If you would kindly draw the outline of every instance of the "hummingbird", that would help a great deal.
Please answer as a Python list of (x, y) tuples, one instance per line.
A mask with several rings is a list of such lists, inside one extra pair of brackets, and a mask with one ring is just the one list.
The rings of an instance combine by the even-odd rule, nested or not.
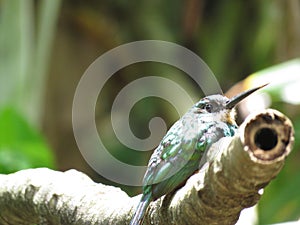
[(131, 221), (130, 225), (141, 225), (146, 211), (150, 203), (164, 195), (169, 194), (184, 185), (187, 179), (191, 176), (203, 166), (203, 160), (211, 145), (223, 137), (227, 137), (234, 136), (238, 128), (235, 119), (235, 111), (234, 107), (242, 100), (254, 92), (265, 86), (267, 84), (245, 91), (229, 99), (225, 96), (220, 94), (206, 96), (191, 107), (168, 131), (150, 158), (143, 181), (143, 193), (134, 215)]

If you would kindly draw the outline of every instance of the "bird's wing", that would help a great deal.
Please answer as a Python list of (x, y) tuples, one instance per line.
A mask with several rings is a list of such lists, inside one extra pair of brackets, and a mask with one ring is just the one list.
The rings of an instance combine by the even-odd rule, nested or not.
[(206, 140), (202, 138), (201, 140), (202, 133), (197, 130), (197, 132), (187, 133), (183, 128), (182, 122), (179, 121), (173, 125), (160, 144), (156, 149), (150, 159), (146, 173), (144, 177), (144, 186), (161, 183), (171, 177), (184, 168), (185, 170), (183, 174), (177, 179), (186, 180), (197, 168), (197, 166), (201, 157), (202, 149), (204, 153)]
[[(215, 122), (199, 124), (197, 130), (189, 127), (184, 127), (181, 121), (177, 121), (168, 132), (160, 144), (156, 149), (150, 159), (146, 173), (144, 177), (144, 186), (157, 184), (166, 180), (174, 175), (179, 176), (175, 179), (182, 179), (183, 181), (189, 177), (196, 169), (200, 169), (206, 161), (206, 157), (203, 157), (212, 144), (225, 136), (233, 136), (237, 126), (229, 126), (224, 123), (215, 123)], [(218, 151), (216, 149), (213, 155), (216, 155)], [(167, 181), (172, 183), (172, 180)]]

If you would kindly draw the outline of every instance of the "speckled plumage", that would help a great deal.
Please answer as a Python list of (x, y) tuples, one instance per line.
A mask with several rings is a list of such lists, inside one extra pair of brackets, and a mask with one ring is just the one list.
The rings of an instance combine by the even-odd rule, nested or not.
[(173, 191), (185, 183), (188, 178), (203, 165), (201, 159), (212, 144), (216, 142), (221, 138), (227, 136), (232, 136), (236, 133), (237, 126), (235, 122), (235, 113), (233, 107), (241, 100), (259, 88), (249, 90), (231, 99), (221, 95), (213, 95), (205, 97), (195, 104), (191, 108), (186, 114), (171, 127), (158, 146), (150, 158), (143, 182), (143, 194), (141, 199), (130, 225), (138, 225), (142, 224), (144, 215), (149, 204), (160, 197)]

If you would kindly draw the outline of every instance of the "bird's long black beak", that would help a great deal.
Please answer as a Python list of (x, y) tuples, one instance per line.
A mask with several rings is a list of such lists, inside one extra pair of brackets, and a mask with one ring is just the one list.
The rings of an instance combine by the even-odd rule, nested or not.
[(241, 101), (248, 96), (254, 92), (264, 87), (269, 84), (263, 84), (265, 85), (261, 85), (261, 86), (250, 89), (235, 96), (228, 100), (228, 101), (225, 106), (227, 109), (231, 109)]

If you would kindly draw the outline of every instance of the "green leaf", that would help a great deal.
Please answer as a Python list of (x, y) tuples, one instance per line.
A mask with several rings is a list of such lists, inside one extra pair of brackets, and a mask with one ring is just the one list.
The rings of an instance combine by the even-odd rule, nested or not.
[(9, 173), (17, 171), (23, 169), (35, 167), (47, 167), (54, 168), (54, 163), (53, 156), (49, 148), (41, 134), (37, 130), (30, 126), (28, 122), (12, 107), (5, 107), (0, 110), (0, 173)]

